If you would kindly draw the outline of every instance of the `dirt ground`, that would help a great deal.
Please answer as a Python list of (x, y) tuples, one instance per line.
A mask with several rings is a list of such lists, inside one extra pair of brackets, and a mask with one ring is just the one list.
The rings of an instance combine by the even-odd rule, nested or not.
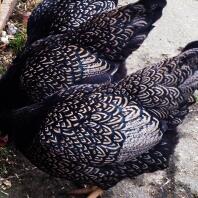
[[(165, 197), (170, 198), (174, 197), (179, 198), (194, 198), (198, 197), (198, 159), (197, 155), (198, 143), (198, 123), (198, 106), (197, 104), (192, 107), (189, 115), (182, 126), (178, 127), (181, 132), (181, 139), (178, 145), (170, 167), (167, 171), (162, 171), (152, 174), (143, 175), (134, 180), (127, 180), (123, 181), (106, 193), (102, 198), (148, 198), (153, 197), (157, 198)], [(189, 42), (198, 39), (198, 0), (168, 0), (168, 4), (164, 11), (163, 17), (156, 23), (156, 27), (149, 36), (141, 48), (128, 59), (127, 64), (130, 72), (134, 71), (160, 59), (169, 56), (177, 54), (180, 48), (184, 46)], [(61, 197), (70, 198), (65, 193), (74, 186), (66, 181), (50, 177), (33, 166), (19, 153), (12, 148), (0, 150), (0, 198), (63, 198)], [(0, 72), (4, 71), (3, 66), (10, 63), (15, 53), (11, 47), (4, 49), (0, 49)], [(30, 10), (26, 6), (26, 2), (19, 1), (15, 10), (14, 14), (10, 19), (17, 24), (21, 20), (20, 12)], [(125, 4), (135, 2), (134, 0), (120, 0), (120, 4)], [(24, 29), (20, 27), (21, 31)]]

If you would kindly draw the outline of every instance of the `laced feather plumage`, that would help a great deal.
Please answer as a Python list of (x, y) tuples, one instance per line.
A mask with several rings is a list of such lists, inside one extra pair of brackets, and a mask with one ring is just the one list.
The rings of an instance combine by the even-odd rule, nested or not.
[(112, 0), (102, 1), (91, 0), (77, 1), (56, 1), (44, 0), (35, 10), (31, 16), (28, 25), (28, 40), (25, 50), (14, 60), (13, 65), (3, 77), (0, 82), (0, 89), (4, 90), (8, 87), (15, 90), (14, 94), (21, 89), (19, 98), (24, 98), (16, 107), (27, 104), (26, 95), (33, 101), (40, 102), (7, 113), (5, 109), (13, 109), (14, 105), (9, 101), (7, 107), (0, 113), (0, 128), (14, 143), (17, 148), (34, 164), (44, 171), (52, 175), (64, 178), (84, 184), (96, 185), (104, 189), (108, 189), (124, 178), (128, 177), (132, 178), (140, 174), (166, 168), (177, 141), (177, 133), (175, 129), (182, 121), (188, 112), (188, 108), (195, 100), (192, 93), (198, 88), (198, 42), (189, 43), (178, 56), (165, 60), (160, 63), (142, 69), (118, 82), (122, 78), (126, 75), (123, 65), (127, 57), (140, 46), (152, 28), (155, 21), (160, 18), (163, 9), (166, 4), (166, 0), (144, 0), (116, 9), (117, 2)]
[[(167, 167), (170, 155), (174, 151), (174, 146), (177, 141), (177, 134), (174, 129), (184, 118), (188, 111), (188, 107), (193, 103), (193, 93), (198, 87), (198, 46), (192, 43), (179, 55), (143, 69), (125, 78), (118, 83), (103, 85), (78, 85), (67, 90), (63, 90), (45, 100), (40, 103), (25, 107), (10, 114), (6, 117), (1, 117), (0, 127), (9, 133), (14, 138), (16, 146), (37, 166), (41, 169), (53, 175), (66, 178), (73, 181), (77, 181), (83, 184), (87, 184), (96, 185), (104, 189), (108, 189), (124, 178), (136, 176), (145, 172), (150, 172)], [(28, 128), (33, 132), (31, 138), (26, 132)], [(8, 128), (6, 123), (8, 119), (10, 123)], [(23, 141), (18, 137), (23, 137)]]
[[(39, 36), (40, 29), (36, 26), (29, 25), (29, 29), (33, 28), (37, 33), (28, 34), (28, 37), (38, 35), (40, 39), (33, 42), (28, 41), (25, 49), (13, 62), (13, 66), (9, 68), (4, 76), (4, 80), (0, 80), (0, 90), (5, 90), (5, 95), (1, 100), (1, 104), (10, 103), (14, 104), (12, 98), (18, 96), (17, 101), (24, 101), (23, 105), (28, 104), (19, 95), (13, 93), (25, 93), (32, 102), (40, 101), (44, 98), (63, 88), (67, 88), (74, 85), (92, 83), (106, 83), (118, 81), (126, 76), (125, 61), (129, 54), (130, 54), (140, 46), (152, 28), (154, 22), (161, 17), (162, 11), (166, 4), (166, 0), (140, 0), (139, 2), (115, 9), (116, 1), (104, 1), (104, 2), (93, 0), (87, 1), (88, 7), (93, 5), (98, 12), (87, 12), (87, 10), (82, 10), (77, 6), (70, 8), (70, 4), (80, 6), (85, 1), (52, 1), (46, 0), (38, 6), (30, 18), (30, 25), (34, 20), (38, 25), (43, 23), (43, 17), (47, 16), (46, 13), (50, 14), (51, 4), (61, 5), (64, 3), (69, 5), (70, 11), (66, 11), (65, 16), (69, 20), (75, 18), (73, 14), (82, 16), (86, 15), (75, 29), (75, 31), (71, 31), (64, 27), (65, 31), (56, 32), (52, 35), (49, 30), (46, 30), (47, 37)], [(14, 107), (20, 107), (22, 103), (17, 103)], [(48, 27), (51, 23), (46, 22), (44, 27)], [(58, 17), (46, 18), (52, 20), (58, 19)], [(64, 25), (69, 25), (66, 21)], [(6, 98), (11, 98), (8, 102)], [(59, 23), (53, 22), (55, 24), (60, 25)], [(74, 27), (70, 24), (70, 28)]]
[(34, 9), (28, 21), (27, 31), (28, 37), (28, 43), (31, 43), (37, 40), (45, 37), (51, 34), (65, 33), (74, 32), (80, 28), (82, 24), (89, 20), (94, 16), (106, 11), (111, 10), (117, 6), (118, 0), (103, 0), (105, 1), (99, 0), (55, 0), (57, 1), (49, 0), (44, 0)]

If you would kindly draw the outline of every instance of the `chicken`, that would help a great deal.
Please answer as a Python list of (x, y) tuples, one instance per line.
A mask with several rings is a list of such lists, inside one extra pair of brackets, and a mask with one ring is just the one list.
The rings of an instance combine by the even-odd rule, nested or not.
[(67, 90), (62, 90), (40, 102), (0, 116), (0, 130), (4, 132), (2, 136), (7, 134), (21, 152), (34, 164), (42, 170), (57, 177), (62, 177), (72, 181), (77, 181), (82, 184), (86, 184), (98, 187), (93, 187), (84, 191), (94, 191), (88, 198), (96, 197), (102, 193), (102, 191), (112, 187), (121, 180), (127, 177), (132, 178), (140, 174), (166, 168), (171, 154), (177, 141), (177, 134), (175, 129), (182, 121), (188, 112), (188, 108), (195, 100), (193, 96), (194, 91), (198, 88), (198, 42), (193, 42), (186, 46), (181, 54), (175, 57), (167, 59), (151, 66), (146, 67), (134, 73), (117, 83), (98, 85), (94, 84), (78, 85), (71, 87)]
[(139, 2), (93, 16), (92, 18), (81, 25), (86, 29), (84, 33), (80, 28), (74, 32), (68, 33), (52, 35), (36, 41), (26, 48), (23, 53), (16, 58), (13, 63), (18, 74), (19, 83), (29, 97), (34, 101), (40, 101), (44, 98), (63, 88), (67, 88), (74, 85), (89, 83), (105, 83), (118, 81), (127, 75), (124, 63), (126, 59), (134, 50), (138, 48), (152, 28), (155, 21), (161, 16), (163, 8), (166, 4), (166, 0), (140, 0)]
[(153, 24), (161, 15), (163, 8), (166, 4), (166, 0), (142, 0), (136, 3), (126, 6), (92, 17), (91, 22), (82, 23), (87, 30), (84, 34), (79, 30), (74, 33), (52, 35), (34, 42), (30, 45), (27, 45), (23, 52), (19, 54), (7, 71), (0, 80), (0, 89), (3, 94), (0, 98), (0, 113), (12, 109), (21, 107), (30, 104), (34, 101), (40, 101), (44, 98), (63, 88), (67, 88), (73, 85), (89, 83), (106, 83), (118, 81), (127, 75), (124, 63), (129, 54), (139, 47), (153, 26)]

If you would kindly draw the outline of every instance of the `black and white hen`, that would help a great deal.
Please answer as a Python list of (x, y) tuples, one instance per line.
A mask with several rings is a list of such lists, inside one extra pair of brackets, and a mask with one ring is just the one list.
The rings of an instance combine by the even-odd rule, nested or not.
[[(77, 15), (82, 16), (82, 7), (85, 6), (89, 11), (88, 7), (92, 7), (98, 11), (89, 12), (84, 10), (86, 17), (80, 22), (78, 28), (72, 23), (65, 22), (66, 25), (70, 24), (71, 28), (75, 26), (75, 31), (57, 32), (54, 30), (56, 34), (50, 32), (53, 28), (45, 32), (49, 37), (41, 38), (39, 31), (41, 30), (36, 25), (32, 27), (30, 26), (29, 29), (33, 28), (32, 32), (29, 37), (36, 35), (41, 39), (36, 41), (31, 44), (27, 44), (23, 52), (13, 61), (13, 65), (6, 73), (0, 81), (0, 91), (5, 94), (0, 98), (0, 103), (4, 107), (0, 107), (0, 111), (19, 107), (28, 103), (26, 96), (32, 101), (40, 101), (44, 98), (63, 88), (67, 88), (74, 85), (89, 83), (105, 83), (117, 81), (123, 78), (126, 74), (124, 63), (129, 54), (140, 46), (152, 28), (155, 21), (160, 18), (163, 9), (166, 4), (166, 0), (140, 0), (139, 2), (122, 7), (112, 9), (116, 3), (113, 1), (104, 1), (103, 3), (99, 1), (68, 1), (45, 1), (41, 3), (30, 18), (30, 24), (35, 20), (38, 25), (42, 22), (44, 16), (49, 12), (53, 15), (49, 5), (53, 4), (60, 5), (60, 10), (62, 4), (69, 4), (64, 6), (69, 6), (67, 12), (63, 16), (73, 21), (72, 17)], [(46, 28), (51, 23), (44, 20)], [(59, 23), (52, 22), (54, 24), (58, 24), (62, 27)], [(87, 4), (82, 4), (82, 2), (87, 2)], [(46, 18), (51, 20), (49, 16)], [(46, 12), (41, 10), (48, 10)], [(67, 14), (69, 11), (70, 15)]]
[(185, 47), (183, 52), (177, 56), (163, 61), (157, 64), (144, 68), (116, 83), (104, 85), (79, 85), (72, 87), (68, 90), (63, 90), (37, 104), (31, 105), (5, 115), (1, 115), (0, 122), (0, 129), (9, 136), (16, 146), (31, 162), (44, 171), (55, 176), (65, 178), (72, 181), (77, 181), (83, 184), (88, 184), (98, 187), (90, 189), (95, 191), (89, 197), (97, 197), (102, 191), (111, 187), (121, 180), (127, 177), (132, 177), (146, 172), (150, 172), (167, 167), (170, 154), (173, 152), (173, 146), (176, 141), (176, 133), (173, 129), (181, 123), (188, 111), (188, 107), (195, 101), (193, 95), (194, 91), (198, 88), (198, 42), (194, 42)]

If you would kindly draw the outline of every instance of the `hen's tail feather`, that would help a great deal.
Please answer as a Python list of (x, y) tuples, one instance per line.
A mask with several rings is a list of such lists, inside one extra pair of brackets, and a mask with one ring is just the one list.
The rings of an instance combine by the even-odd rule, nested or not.
[[(131, 53), (139, 48), (150, 32), (154, 27), (153, 24), (154, 23), (162, 16), (162, 11), (165, 6), (166, 6), (166, 2), (165, 0), (159, 1), (155, 0), (151, 0), (145, 1), (147, 0), (142, 0), (135, 4), (136, 7), (137, 5), (137, 10), (139, 9), (140, 11), (143, 7), (145, 9), (145, 12), (143, 16), (141, 18), (141, 13), (139, 19), (140, 23), (140, 25), (143, 20), (145, 24), (138, 27), (138, 23), (137, 22), (137, 27), (134, 28), (134, 35), (130, 41), (129, 42), (125, 49), (123, 49), (123, 54), (122, 54), (124, 58), (127, 58)], [(143, 6), (142, 8), (141, 6), (142, 4)]]
[[(166, 4), (165, 0), (141, 0), (134, 4), (130, 4), (121, 8), (104, 13), (96, 17), (91, 21), (87, 24), (85, 23), (84, 28), (88, 27), (87, 32), (82, 35), (82, 41), (88, 41), (84, 44), (89, 47), (94, 51), (100, 52), (102, 55), (111, 60), (117, 62), (123, 62), (134, 50), (138, 49), (154, 26), (152, 25), (161, 17), (163, 8)], [(94, 38), (101, 38), (98, 40)], [(92, 32), (91, 37), (90, 32)], [(78, 41), (81, 42), (81, 39)], [(97, 24), (97, 26), (94, 25)]]
[(150, 32), (154, 27), (153, 25), (152, 25), (148, 27), (144, 27), (146, 28), (139, 31), (141, 32), (137, 32), (135, 36), (134, 34), (134, 38), (132, 38), (126, 46), (121, 53), (122, 53), (122, 57), (120, 56), (118, 56), (118, 57), (114, 59), (119, 62), (120, 61), (122, 60), (123, 61), (131, 54), (139, 48), (147, 37)]
[(163, 9), (166, 5), (166, 0), (159, 1), (155, 0), (151, 0), (145, 1), (147, 0), (142, 0), (135, 4), (136, 5), (138, 6), (142, 4), (145, 9), (145, 16), (140, 17), (140, 21), (142, 20), (148, 24), (135, 28), (134, 36), (135, 37), (131, 39), (126, 48), (123, 52), (124, 55), (125, 53), (125, 58), (131, 54), (131, 53), (139, 48), (150, 32), (154, 27), (153, 24), (154, 23), (162, 16), (162, 11)]
[(188, 44), (183, 48), (182, 52), (195, 48), (198, 48), (198, 41), (194, 41)]
[(150, 20), (154, 22), (160, 18), (162, 13), (162, 9), (166, 6), (167, 2), (166, 0), (140, 0), (139, 3), (136, 3), (137, 5), (141, 4), (145, 7), (146, 11), (146, 13), (150, 13), (152, 15), (149, 15)]
[(159, 0), (161, 1), (153, 0), (142, 0), (130, 6), (134, 8), (134, 10), (137, 9), (137, 14), (139, 11), (139, 15), (138, 17), (138, 13), (136, 17), (134, 17), (134, 22), (132, 19), (132, 26), (134, 26), (134, 34), (128, 44), (127, 44), (125, 50), (123, 47), (123, 51), (122, 54), (124, 58), (127, 58), (131, 53), (139, 48), (143, 42), (147, 37), (150, 32), (154, 27), (153, 25), (162, 15), (162, 11), (163, 9), (166, 5), (166, 0)]

